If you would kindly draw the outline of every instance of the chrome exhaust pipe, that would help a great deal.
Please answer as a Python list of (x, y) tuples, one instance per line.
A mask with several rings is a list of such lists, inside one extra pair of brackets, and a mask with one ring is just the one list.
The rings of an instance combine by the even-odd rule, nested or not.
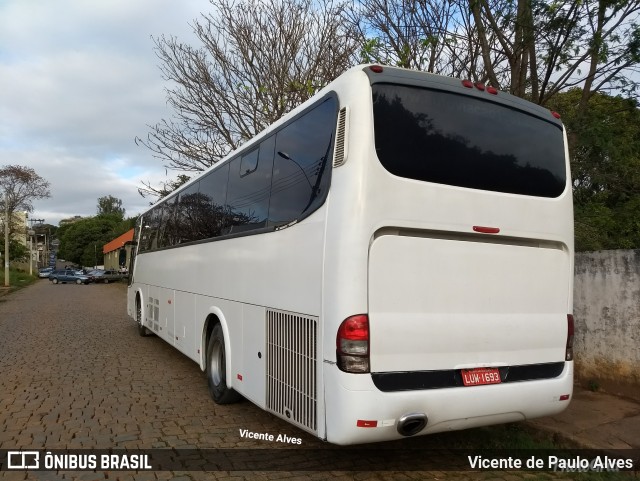
[(427, 424), (428, 420), (427, 415), (423, 413), (413, 413), (404, 415), (398, 420), (397, 429), (398, 433), (403, 436), (412, 436), (417, 434), (425, 428)]

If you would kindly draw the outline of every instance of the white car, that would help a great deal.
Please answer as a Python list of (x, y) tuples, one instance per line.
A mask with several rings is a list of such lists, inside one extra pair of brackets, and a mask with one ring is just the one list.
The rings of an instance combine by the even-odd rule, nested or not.
[(38, 276), (40, 278), (48, 278), (51, 273), (54, 269), (51, 267), (45, 267), (47, 268), (43, 268), (39, 269)]

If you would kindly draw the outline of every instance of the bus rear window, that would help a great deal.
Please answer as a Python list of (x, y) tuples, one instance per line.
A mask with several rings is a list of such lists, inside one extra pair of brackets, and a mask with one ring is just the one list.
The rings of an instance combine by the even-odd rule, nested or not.
[(562, 129), (558, 126), (529, 114), (492, 102), (468, 96), (415, 87), (390, 84), (373, 84), (372, 88), (376, 153), (381, 163), (392, 174), (406, 178), (461, 187), (516, 194), (546, 197), (557, 197), (565, 190), (566, 172)]

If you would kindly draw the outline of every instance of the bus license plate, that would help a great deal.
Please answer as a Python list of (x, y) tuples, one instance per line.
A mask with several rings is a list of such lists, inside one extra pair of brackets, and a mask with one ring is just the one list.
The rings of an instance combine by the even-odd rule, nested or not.
[(493, 384), (501, 383), (500, 374), (498, 368), (477, 368), (475, 369), (462, 369), (461, 372), (464, 386), (471, 386)]

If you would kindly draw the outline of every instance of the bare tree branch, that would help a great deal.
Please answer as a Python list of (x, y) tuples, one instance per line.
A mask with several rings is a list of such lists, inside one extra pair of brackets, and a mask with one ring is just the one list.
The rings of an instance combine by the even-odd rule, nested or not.
[[(307, 99), (353, 64), (357, 48), (355, 30), (343, 22), (343, 5), (332, 0), (318, 2), (313, 0), (277, 0), (269, 3), (256, 0), (211, 0), (213, 11), (194, 21), (193, 28), (202, 46), (198, 48), (181, 43), (174, 37), (162, 36), (154, 40), (162, 74), (171, 86), (166, 90), (168, 103), (174, 114), (151, 127), (145, 138), (136, 137), (136, 143), (147, 147), (168, 169), (189, 172), (204, 170)], [(146, 184), (138, 190), (146, 195), (159, 195), (176, 184), (169, 182), (158, 188)]]

